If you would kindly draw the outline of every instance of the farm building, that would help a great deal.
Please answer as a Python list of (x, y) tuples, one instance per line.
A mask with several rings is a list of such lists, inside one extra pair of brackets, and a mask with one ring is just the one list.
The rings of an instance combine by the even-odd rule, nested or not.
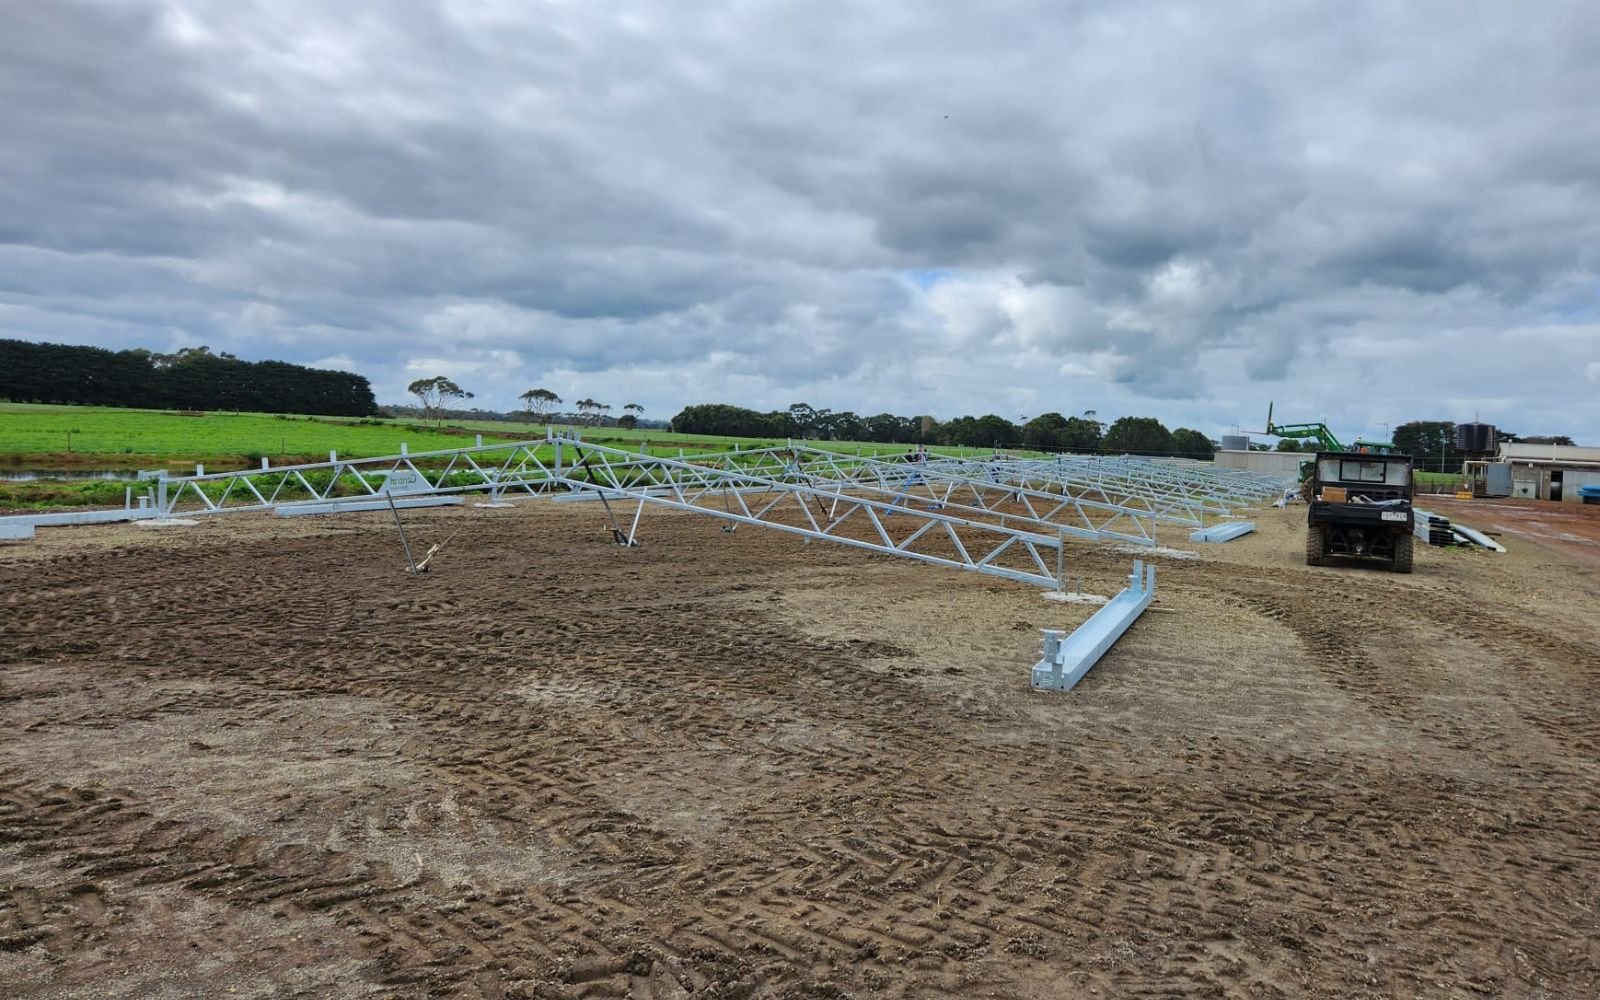
[(1490, 481), (1500, 478), (1503, 483), (1504, 472), (1495, 476), (1494, 465), (1510, 466), (1510, 495), (1518, 498), (1541, 499), (1574, 503), (1579, 502), (1578, 490), (1585, 486), (1600, 486), (1600, 447), (1586, 447), (1502, 442), (1499, 446), (1497, 461), (1490, 465)]
[(1259, 474), (1292, 477), (1297, 477), (1301, 463), (1311, 456), (1298, 452), (1255, 451), (1235, 449), (1223, 449), (1215, 452), (1214, 461), (1219, 467), (1239, 469)]

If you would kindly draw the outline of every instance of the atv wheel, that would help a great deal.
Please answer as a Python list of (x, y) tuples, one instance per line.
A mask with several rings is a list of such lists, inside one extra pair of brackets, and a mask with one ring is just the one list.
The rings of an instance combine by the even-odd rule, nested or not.
[(1415, 535), (1408, 533), (1395, 539), (1394, 554), (1392, 568), (1394, 572), (1408, 574), (1412, 572), (1413, 562), (1413, 554)]
[(1306, 543), (1306, 565), (1311, 566), (1319, 566), (1324, 564), (1324, 529), (1322, 525), (1312, 525), (1307, 528)]

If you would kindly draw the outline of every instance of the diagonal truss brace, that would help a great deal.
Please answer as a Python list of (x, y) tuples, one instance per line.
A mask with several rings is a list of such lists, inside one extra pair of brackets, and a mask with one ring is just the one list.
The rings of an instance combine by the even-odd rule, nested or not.
[[(636, 504), (632, 524), (619, 540), (636, 545), (639, 516), (646, 505), (707, 514), (733, 525), (758, 526), (805, 537), (1059, 590), (1064, 533), (1046, 534), (960, 517), (949, 513), (908, 508), (880, 498), (827, 486), (768, 479), (728, 468), (714, 469), (674, 468), (686, 475), (669, 479), (651, 474), (640, 486), (624, 487), (622, 473), (639, 473), (639, 464), (629, 459), (627, 465), (589, 464), (588, 469), (608, 475), (613, 482), (569, 481), (567, 486), (577, 492), (591, 491), (605, 501)], [(670, 460), (652, 460), (670, 466), (681, 465)], [(613, 520), (613, 532), (621, 531), (620, 522)]]

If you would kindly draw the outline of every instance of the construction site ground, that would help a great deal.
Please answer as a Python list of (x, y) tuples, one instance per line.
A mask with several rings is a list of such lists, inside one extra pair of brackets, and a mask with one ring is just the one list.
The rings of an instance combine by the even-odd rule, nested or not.
[(1507, 546), (1531, 542), (1545, 549), (1554, 549), (1580, 562), (1600, 563), (1600, 505), (1503, 498), (1464, 500), (1429, 497), (1419, 502), (1432, 512), (1494, 534)]
[[(1258, 532), (1222, 546), (1192, 546), (1175, 530), (1162, 546), (1201, 549), (1199, 559), (1159, 557), (1158, 602), (1070, 695), (1035, 693), (1027, 685), (1043, 627), (1073, 627), (1094, 609), (1048, 601), (1026, 586), (675, 513), (645, 511), (640, 549), (618, 548), (595, 504), (406, 512), (418, 548), (461, 530), (424, 577), (409, 577), (387, 515), (284, 519), (239, 514), (187, 528), (46, 528), (34, 542), (0, 543), (0, 994), (10, 998), (147, 997), (1595, 997), (1600, 982), (1600, 565), (1578, 542), (1501, 533), (1509, 554), (1418, 548), (1415, 574), (1303, 565), (1304, 507), (1255, 512)], [(1122, 587), (1135, 552), (1071, 542), (1066, 569), (1102, 595)], [(1493, 531), (1492, 506), (1439, 505), (1445, 515)]]

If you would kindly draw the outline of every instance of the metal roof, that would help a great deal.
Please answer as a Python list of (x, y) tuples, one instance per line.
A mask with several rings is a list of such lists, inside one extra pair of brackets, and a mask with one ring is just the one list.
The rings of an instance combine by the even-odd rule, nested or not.
[(1501, 442), (1499, 446), (1498, 460), (1502, 462), (1517, 462), (1547, 465), (1600, 465), (1600, 447), (1564, 446), (1560, 445)]

